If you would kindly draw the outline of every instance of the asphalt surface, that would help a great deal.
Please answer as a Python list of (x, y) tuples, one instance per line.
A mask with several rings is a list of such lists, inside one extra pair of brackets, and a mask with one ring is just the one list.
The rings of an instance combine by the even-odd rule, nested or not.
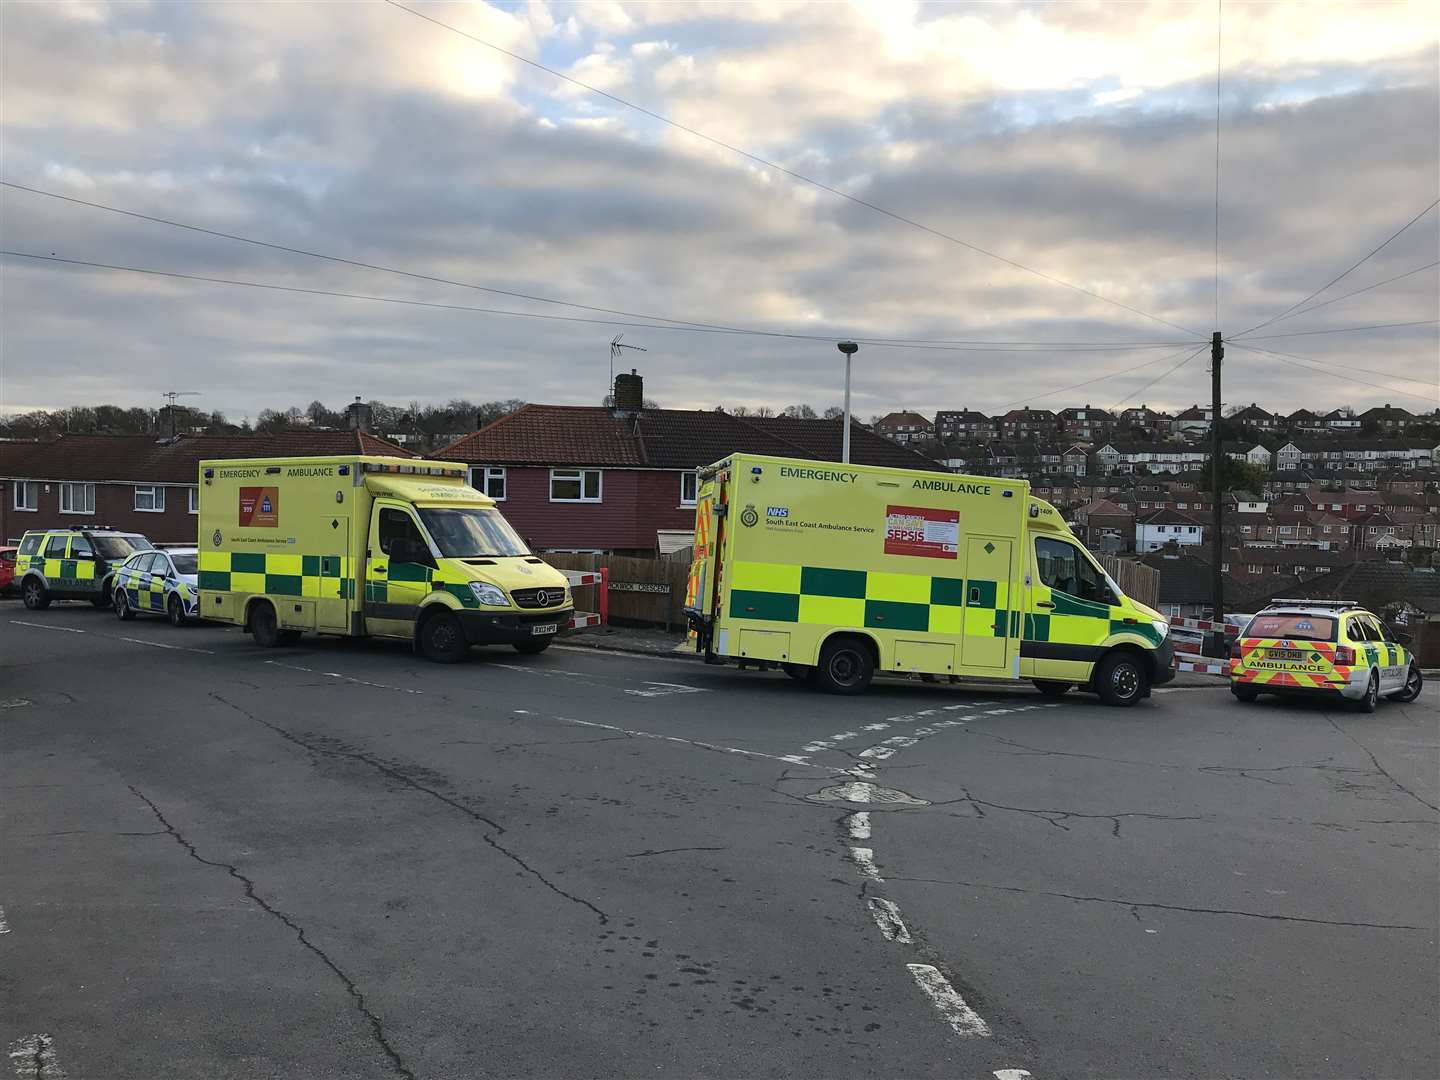
[(323, 639), (265, 652), (236, 630), (131, 622), (71, 604), (37, 614), (0, 602), (0, 1034), (15, 1076), (91, 1080), (141, 1078), (814, 1077), (1128, 1077), (1429, 1077), (1438, 1074), (1440, 717), (1438, 692), (1367, 715), (1272, 701), (1242, 706), (1221, 689), (1168, 689), (1134, 710), (1111, 710), (1076, 694), (1054, 704), (1031, 691), (881, 682), (863, 699), (827, 698), (780, 675), (559, 647), (537, 658), (486, 649), (454, 668), (429, 665), (395, 645)]

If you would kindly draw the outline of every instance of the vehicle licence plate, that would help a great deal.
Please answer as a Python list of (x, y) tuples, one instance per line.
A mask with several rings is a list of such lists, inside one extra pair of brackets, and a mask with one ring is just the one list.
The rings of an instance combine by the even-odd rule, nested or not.
[(558, 632), (558, 624), (539, 624), (531, 627), (531, 635), (537, 635), (554, 634)]
[(1270, 659), (1276, 659), (1302, 661), (1308, 659), (1308, 654), (1301, 650), (1272, 648), (1266, 650), (1265, 656)]

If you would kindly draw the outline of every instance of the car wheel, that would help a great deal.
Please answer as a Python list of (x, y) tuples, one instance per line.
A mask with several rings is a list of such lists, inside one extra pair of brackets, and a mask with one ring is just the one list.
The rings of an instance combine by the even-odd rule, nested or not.
[(250, 616), (250, 627), (253, 639), (257, 645), (266, 648), (274, 648), (281, 644), (282, 640), (275, 611), (272, 605), (267, 602), (261, 602), (254, 607)]
[(1131, 652), (1113, 652), (1101, 661), (1093, 677), (1094, 687), (1101, 701), (1108, 705), (1127, 707), (1135, 705), (1144, 695), (1149, 683), (1142, 661)]
[(1256, 686), (1238, 683), (1232, 683), (1231, 688), (1232, 695), (1239, 701), (1247, 703), (1257, 701), (1260, 692)]
[(524, 655), (536, 655), (544, 652), (550, 645), (553, 639), (547, 636), (541, 639), (518, 642), (513, 645), (516, 651)]
[(856, 695), (864, 692), (872, 682), (874, 671), (874, 661), (868, 644), (856, 638), (841, 636), (827, 641), (822, 651), (816, 671), (816, 682), (821, 688), (830, 693), (845, 695)]
[(123, 621), (134, 620), (136, 613), (129, 604), (128, 595), (124, 589), (116, 589), (113, 593), (113, 607), (118, 618)]
[(447, 611), (438, 613), (427, 618), (421, 626), (419, 635), (421, 653), (432, 662), (451, 664), (458, 662), (467, 655), (469, 646), (458, 618)]
[(1420, 695), (1423, 685), (1423, 675), (1417, 662), (1412, 660), (1408, 670), (1407, 678), (1404, 688), (1399, 692), (1392, 695), (1392, 699), (1399, 702), (1408, 702), (1416, 700)]
[(29, 578), (22, 587), (22, 599), (26, 609), (34, 611), (48, 608), (51, 602), (48, 592), (37, 578)]
[(1373, 713), (1378, 705), (1379, 695), (1379, 679), (1378, 672), (1372, 671), (1366, 688), (1365, 695), (1354, 704), (1357, 711), (1364, 713)]
[(1044, 696), (1058, 698), (1064, 695), (1073, 688), (1073, 684), (1068, 682), (1036, 679), (1032, 681), (1037, 690)]
[(183, 626), (186, 620), (183, 602), (178, 594), (172, 593), (167, 602), (167, 615), (172, 626), (179, 627)]

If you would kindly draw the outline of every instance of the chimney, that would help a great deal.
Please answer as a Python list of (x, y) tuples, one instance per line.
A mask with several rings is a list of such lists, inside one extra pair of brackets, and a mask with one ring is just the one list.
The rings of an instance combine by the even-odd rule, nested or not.
[(618, 414), (638, 414), (644, 409), (643, 378), (632, 368), (629, 374), (621, 373), (615, 377), (613, 396), (613, 409)]
[(371, 420), (371, 408), (357, 396), (352, 404), (347, 406), (347, 423), (350, 430), (362, 432), (369, 432)]

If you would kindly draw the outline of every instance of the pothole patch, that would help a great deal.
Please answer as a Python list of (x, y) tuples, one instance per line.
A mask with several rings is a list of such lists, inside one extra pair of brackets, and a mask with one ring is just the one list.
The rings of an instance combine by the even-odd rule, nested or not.
[(857, 781), (828, 787), (805, 797), (811, 801), (834, 802), (845, 802), (868, 805), (888, 805), (917, 806), (930, 805), (929, 801), (892, 788), (883, 787), (873, 783)]

